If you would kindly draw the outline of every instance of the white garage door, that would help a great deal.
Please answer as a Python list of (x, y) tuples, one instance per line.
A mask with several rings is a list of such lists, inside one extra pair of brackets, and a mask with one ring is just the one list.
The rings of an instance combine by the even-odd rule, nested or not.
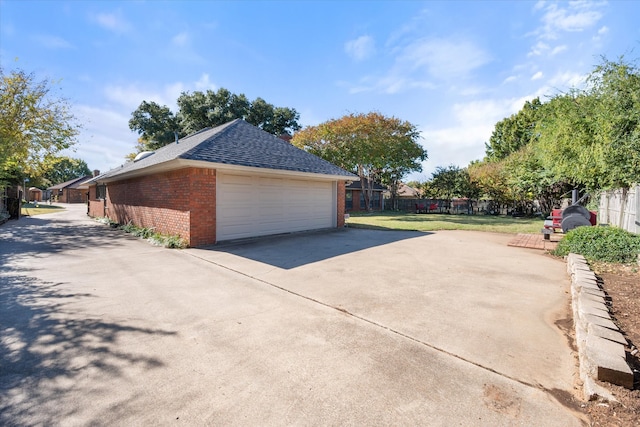
[(291, 232), (336, 227), (336, 195), (335, 184), (330, 181), (316, 181), (255, 175), (242, 175), (219, 173), (217, 177), (217, 195), (216, 232), (218, 241)]

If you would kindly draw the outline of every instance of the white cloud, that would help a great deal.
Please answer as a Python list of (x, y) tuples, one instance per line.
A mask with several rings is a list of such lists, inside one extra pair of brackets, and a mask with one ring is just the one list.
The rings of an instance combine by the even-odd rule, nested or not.
[(601, 35), (607, 34), (609, 32), (609, 28), (607, 26), (603, 26), (598, 30), (598, 34)]
[(555, 88), (563, 90), (573, 87), (578, 87), (582, 86), (585, 82), (587, 75), (569, 71), (564, 71), (556, 74), (548, 80), (548, 84)]
[(361, 36), (356, 39), (352, 40), (346, 42), (344, 48), (346, 53), (352, 58), (357, 61), (361, 61), (370, 58), (375, 52), (375, 44), (374, 39), (370, 36)]
[(120, 11), (112, 13), (100, 13), (92, 16), (92, 20), (102, 27), (113, 32), (120, 34), (125, 33), (131, 30), (132, 26), (122, 15)]
[(359, 83), (350, 85), (349, 92), (354, 93), (373, 91), (390, 94), (394, 94), (413, 89), (425, 89), (430, 90), (438, 87), (438, 83), (455, 83), (454, 89), (461, 87), (464, 92), (471, 93), (467, 86), (460, 84), (476, 69), (490, 61), (490, 56), (482, 49), (469, 40), (459, 39), (429, 38), (422, 38), (396, 48), (392, 47), (389, 49), (396, 55), (393, 65), (387, 70), (376, 76), (370, 75), (360, 79)]
[(215, 90), (217, 89), (217, 85), (216, 85), (210, 81), (210, 79), (209, 74), (205, 73), (203, 73), (200, 78), (199, 80), (194, 83), (195, 89), (201, 91), (211, 90)]
[(530, 51), (530, 52), (526, 55), (530, 57), (533, 56), (541, 56), (544, 52), (548, 51), (549, 47), (548, 45), (544, 43), (539, 41), (533, 46), (532, 47)]
[(171, 41), (171, 44), (175, 47), (182, 47), (189, 46), (190, 42), (190, 38), (189, 34), (185, 32), (181, 32), (173, 37)]
[(535, 10), (543, 10), (544, 13), (541, 19), (542, 23), (542, 27), (537, 32), (540, 38), (550, 40), (557, 39), (562, 32), (580, 32), (592, 27), (601, 19), (603, 15), (599, 9), (603, 6), (604, 2), (588, 1), (574, 1), (566, 3), (554, 3), (536, 4)]
[(46, 48), (53, 49), (70, 49), (75, 47), (72, 44), (63, 38), (58, 36), (39, 34), (41, 35), (34, 35), (32, 38), (34, 41)]
[(168, 46), (163, 50), (163, 54), (172, 60), (178, 62), (204, 63), (204, 58), (193, 48), (192, 38), (191, 34), (185, 31), (176, 34), (171, 38)]
[[(445, 166), (452, 164), (465, 168), (472, 160), (482, 159), (485, 154), (485, 144), (489, 139), (497, 122), (515, 113), (521, 109), (526, 101), (534, 98), (538, 95), (528, 95), (523, 97), (498, 99), (491, 99), (454, 104), (448, 113), (452, 121), (441, 127), (427, 126), (421, 126), (421, 134), (424, 141), (423, 145), (428, 150), (429, 160), (423, 164), (423, 175), (428, 176), (438, 166)], [(420, 177), (414, 176), (418, 180)]]
[(564, 45), (558, 45), (560, 46), (556, 46), (550, 53), (551, 56), (553, 56), (565, 51), (568, 49), (568, 46)]
[(504, 79), (502, 83), (505, 84), (513, 82), (517, 80), (517, 76), (512, 75)]
[(103, 172), (125, 163), (125, 156), (133, 151), (137, 140), (137, 135), (129, 130), (128, 125), (129, 116), (113, 110), (85, 105), (78, 105), (74, 107), (74, 112), (83, 125), (75, 152), (69, 155), (84, 159), (91, 169), (98, 169)]
[(396, 67), (406, 67), (413, 71), (424, 69), (433, 77), (440, 79), (447, 80), (466, 76), (471, 71), (489, 62), (490, 58), (486, 52), (469, 40), (459, 39), (433, 38), (422, 38), (415, 41), (406, 46), (396, 60)]
[(541, 71), (539, 71), (535, 73), (531, 78), (532, 81), (538, 80), (542, 78), (543, 76), (543, 72)]

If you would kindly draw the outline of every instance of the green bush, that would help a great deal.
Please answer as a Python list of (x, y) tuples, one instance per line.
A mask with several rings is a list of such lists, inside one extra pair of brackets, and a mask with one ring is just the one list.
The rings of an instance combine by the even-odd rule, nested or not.
[(114, 228), (118, 228), (123, 231), (137, 237), (148, 240), (154, 245), (161, 246), (168, 248), (175, 248), (182, 249), (188, 247), (186, 240), (177, 235), (166, 235), (155, 232), (153, 228), (148, 228), (135, 226), (132, 222), (122, 225), (120, 225), (112, 221), (108, 218), (104, 217), (105, 218), (95, 218), (98, 222), (109, 225)]
[(626, 231), (617, 227), (607, 227), (599, 226), (591, 227), (586, 226), (576, 228), (568, 232), (564, 238), (560, 241), (557, 247), (552, 253), (558, 256), (565, 256), (569, 253), (575, 253), (583, 255), (587, 260), (617, 263), (627, 263), (636, 262), (640, 251), (640, 236)]

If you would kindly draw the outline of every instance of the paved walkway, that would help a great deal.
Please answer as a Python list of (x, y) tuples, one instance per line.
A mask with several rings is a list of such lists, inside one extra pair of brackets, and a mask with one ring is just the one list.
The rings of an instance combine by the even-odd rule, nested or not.
[(560, 261), (507, 246), (508, 236), (489, 233), (463, 232), (416, 233), (349, 229), (345, 231), (265, 240), (248, 244), (207, 249), (167, 250), (88, 220), (81, 206), (71, 206), (64, 212), (27, 218), (0, 226), (0, 425), (344, 425), (581, 426), (582, 420), (572, 396), (576, 368), (573, 353), (559, 326), (569, 321), (566, 266)]
[(516, 237), (509, 241), (508, 245), (510, 246), (527, 248), (532, 249), (538, 249), (550, 251), (556, 249), (558, 242), (565, 236), (561, 234), (554, 234), (550, 235), (550, 240), (544, 240), (544, 236), (542, 233), (536, 234), (528, 234), (518, 233)]

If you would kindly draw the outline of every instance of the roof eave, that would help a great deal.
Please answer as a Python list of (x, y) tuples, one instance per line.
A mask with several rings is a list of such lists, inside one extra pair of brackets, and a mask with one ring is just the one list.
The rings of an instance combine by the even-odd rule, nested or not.
[(344, 175), (318, 173), (256, 167), (212, 162), (198, 160), (174, 159), (169, 161), (143, 168), (122, 173), (112, 176), (102, 178), (99, 176), (91, 180), (87, 184), (107, 183), (111, 182), (175, 170), (190, 167), (194, 167), (206, 169), (214, 169), (224, 171), (251, 173), (256, 173), (276, 175), (283, 175), (294, 176), (309, 179), (334, 180), (345, 181), (358, 181), (359, 177), (355, 175), (348, 176)]

